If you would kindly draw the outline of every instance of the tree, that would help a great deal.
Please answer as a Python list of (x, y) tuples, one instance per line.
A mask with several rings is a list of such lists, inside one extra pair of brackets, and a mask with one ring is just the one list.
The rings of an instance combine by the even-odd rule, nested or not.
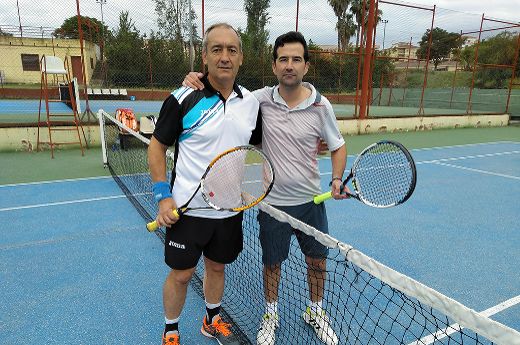
[(353, 20), (353, 16), (351, 13), (347, 13), (346, 18), (341, 19), (338, 23), (336, 28), (340, 36), (341, 50), (343, 53), (348, 46), (351, 38), (356, 32), (357, 27)]
[[(364, 0), (352, 0), (352, 4), (350, 8), (350, 12), (352, 13), (355, 18), (355, 22), (357, 23), (356, 38), (356, 47), (359, 47), (360, 43), (360, 36), (362, 30), (363, 32), (363, 44), (365, 41), (367, 36), (366, 27), (368, 23), (369, 5), (370, 0), (366, 0), (365, 5), (365, 9), (363, 9)], [(382, 10), (378, 10), (376, 16), (375, 21), (375, 25), (378, 25), (382, 20)], [(363, 20), (363, 13), (365, 14), (365, 18)]]
[(266, 24), (269, 22), (268, 9), (270, 5), (270, 0), (244, 0), (244, 8), (247, 13), (247, 26), (245, 32), (248, 38), (246, 42), (247, 44), (248, 53), (259, 55), (263, 54), (269, 38), (269, 31), (265, 29)]
[(10, 33), (3, 32), (1, 28), (0, 29), (0, 36), (11, 37), (14, 35)]
[[(161, 33), (157, 33), (152, 31), (147, 42), (147, 47), (150, 51), (151, 64), (151, 68), (153, 75), (153, 80), (154, 88), (171, 89), (177, 88), (182, 82), (186, 73), (190, 70), (190, 61), (183, 46), (180, 46), (176, 40), (170, 40), (165, 38)], [(202, 71), (201, 42), (198, 40), (194, 42), (194, 71)]]
[(467, 69), (472, 68), (474, 61), (476, 52), (476, 48), (475, 44), (470, 46), (466, 47), (460, 51), (459, 58), (459, 59), (462, 64), (462, 68)]
[(432, 30), (427, 29), (420, 42), (419, 43), (419, 48), (417, 51), (417, 55), (422, 59), (427, 59), (430, 39), (430, 32), (431, 34), (431, 42), (429, 58), (433, 62), (436, 70), (439, 63), (448, 58), (453, 49), (458, 47), (460, 36), (460, 34), (454, 33), (450, 33), (443, 29), (437, 27)]
[(196, 28), (198, 27), (194, 24), (196, 18), (196, 14), (194, 10), (189, 8), (189, 3), (185, 0), (154, 0), (156, 5), (155, 10), (158, 17), (157, 22), (163, 36), (168, 39), (176, 40), (180, 46), (185, 46), (186, 42), (197, 40)]
[[(363, 0), (354, 0), (350, 9), (351, 13), (355, 16), (355, 21), (357, 24), (356, 43), (356, 47), (359, 47), (360, 35), (361, 30), (361, 26), (363, 22)], [(365, 12), (368, 13), (368, 7)]]
[[(503, 31), (495, 36), (482, 40), (479, 46), (478, 57), (478, 62), (482, 64), (508, 66), (512, 66), (515, 61), (515, 56), (517, 52), (518, 33), (506, 31)], [(512, 70), (511, 68), (487, 68), (485, 69), (479, 69), (475, 79), (475, 86), (483, 88), (504, 88), (509, 86)], [(520, 75), (520, 59), (517, 59), (516, 76)]]
[(322, 50), (320, 46), (316, 45), (312, 40), (313, 39), (309, 39), (308, 46), (308, 50), (320, 51)]
[[(98, 43), (98, 36), (101, 41), (108, 36), (108, 27), (102, 25), (102, 23), (95, 18), (81, 16), (81, 26), (83, 37), (83, 39), (91, 39), (93, 43)], [(65, 39), (63, 38), (79, 39), (79, 33), (78, 16), (72, 16), (64, 21), (60, 28), (55, 30), (53, 34), (55, 38)]]
[(105, 52), (108, 66), (109, 76), (116, 85), (132, 87), (148, 85), (150, 80), (149, 75), (149, 64), (148, 49), (143, 38), (140, 34), (134, 23), (129, 17), (128, 12), (122, 11), (119, 17), (119, 26), (111, 32), (105, 48)]
[(347, 35), (347, 28), (349, 19), (347, 18), (347, 11), (350, 4), (350, 0), (328, 0), (329, 5), (331, 6), (337, 18), (336, 29), (338, 33), (338, 52), (346, 50), (345, 44), (348, 45), (348, 41), (344, 42)]

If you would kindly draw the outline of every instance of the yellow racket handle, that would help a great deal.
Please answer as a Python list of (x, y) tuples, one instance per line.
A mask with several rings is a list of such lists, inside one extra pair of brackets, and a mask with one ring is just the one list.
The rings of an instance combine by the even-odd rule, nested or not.
[(330, 191), (325, 193), (314, 197), (314, 199), (313, 199), (315, 204), (319, 204), (327, 200), (332, 198), (332, 191)]
[(155, 231), (158, 227), (157, 223), (158, 222), (154, 221), (149, 223), (146, 225), (146, 229), (147, 228), (149, 232), (151, 232)]
[[(158, 225), (156, 221), (155, 221), (148, 223), (146, 226), (149, 232), (152, 232), (158, 229)], [(174, 209), (173, 211), (172, 211), (177, 218), (179, 218), (182, 213), (182, 210), (179, 209)], [(179, 210), (181, 211), (180, 215), (179, 213)]]

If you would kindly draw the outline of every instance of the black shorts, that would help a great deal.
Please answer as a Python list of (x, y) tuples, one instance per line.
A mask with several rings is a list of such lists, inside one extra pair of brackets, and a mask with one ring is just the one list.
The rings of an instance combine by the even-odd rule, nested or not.
[(194, 217), (187, 215), (182, 216), (171, 228), (166, 228), (165, 245), (165, 261), (168, 266), (173, 269), (180, 270), (190, 269), (196, 266), (202, 253), (207, 258), (218, 263), (225, 264), (229, 264), (236, 260), (243, 247), (243, 238), (242, 227), (243, 211), (238, 214), (231, 217), (220, 219), (214, 219)]

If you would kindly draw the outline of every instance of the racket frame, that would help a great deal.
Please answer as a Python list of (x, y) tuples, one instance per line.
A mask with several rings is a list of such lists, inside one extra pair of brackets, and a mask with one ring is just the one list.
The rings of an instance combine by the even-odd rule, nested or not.
[[(349, 181), (352, 180), (352, 185), (355, 191), (351, 193), (342, 193), (343, 195), (347, 195), (352, 198), (354, 198), (369, 206), (377, 208), (387, 208), (401, 204), (408, 200), (413, 193), (416, 185), (417, 175), (415, 163), (409, 151), (399, 142), (388, 140), (383, 140), (372, 144), (365, 148), (357, 157), (353, 164), (349, 174), (340, 187), (341, 191), (346, 186)], [(408, 192), (403, 199), (390, 204), (384, 205), (375, 204), (365, 199), (360, 191), (360, 186), (357, 178), (356, 177), (356, 170), (359, 163), (363, 158), (366, 153), (375, 147), (387, 143), (391, 144), (399, 148), (405, 155), (410, 165), (412, 173), (412, 178)], [(332, 198), (331, 192), (328, 192), (314, 198), (318, 204), (319, 203), (331, 198)]]
[[(350, 196), (355, 198), (360, 201), (370, 206), (378, 208), (386, 208), (395, 206), (403, 203), (410, 198), (415, 188), (416, 182), (416, 168), (415, 163), (411, 155), (407, 149), (400, 143), (395, 141), (387, 140), (384, 140), (377, 142), (370, 145), (361, 152), (356, 159), (351, 169), (351, 172), (347, 178), (343, 183), (343, 187), (352, 178), (352, 184), (354, 188), (354, 194), (349, 194)], [(364, 155), (373, 148), (380, 145), (390, 143), (391, 144), (399, 148), (403, 152), (407, 159), (409, 163), (412, 174), (412, 179), (410, 184), (410, 188), (403, 199), (393, 203), (386, 205), (381, 205), (375, 204), (365, 199), (360, 191), (360, 186), (356, 177), (356, 170), (359, 163), (363, 158)]]
[[(273, 166), (271, 161), (263, 152), (263, 151), (251, 145), (241, 145), (228, 150), (220, 154), (210, 163), (202, 176), (196, 189), (188, 201), (181, 206), (173, 210), (173, 212), (178, 218), (188, 211), (199, 210), (235, 211), (236, 212), (244, 210), (254, 206), (264, 199), (269, 193), (274, 185), (275, 175)], [(208, 196), (206, 195), (204, 186), (206, 177), (214, 165), (218, 161), (224, 156), (238, 150), (246, 150), (254, 152), (262, 157), (264, 161), (269, 169), (270, 175), (272, 178), (264, 194), (259, 198), (250, 204), (236, 208), (226, 208), (220, 207), (210, 202)], [(196, 207), (192, 208), (188, 207), (190, 203), (197, 194), (201, 189), (201, 193), (204, 200), (208, 205), (207, 207)], [(147, 229), (151, 232), (158, 228), (155, 220), (152, 222), (147, 224)]]

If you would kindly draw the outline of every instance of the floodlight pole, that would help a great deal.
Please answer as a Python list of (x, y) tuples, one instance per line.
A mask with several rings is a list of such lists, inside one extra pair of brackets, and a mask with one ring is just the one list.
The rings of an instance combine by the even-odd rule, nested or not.
[(384, 24), (384, 29), (383, 44), (383, 52), (385, 48), (384, 49), (385, 45), (386, 29), (386, 25), (388, 22), (388, 20), (382, 20), (382, 21)]
[[(205, 23), (204, 14), (205, 10), (204, 5), (204, 0), (202, 0), (202, 10), (201, 8), (202, 16), (202, 36), (204, 39), (205, 31)], [(203, 62), (202, 67), (202, 71), (205, 75), (205, 65)], [(204, 47), (201, 48), (204, 49)]]
[(363, 69), (363, 76), (360, 106), (359, 119), (365, 119), (367, 107), (369, 102), (369, 88), (370, 78), (369, 80), (370, 72), (372, 49), (373, 49), (372, 44), (374, 24), (375, 0), (369, 0), (369, 9), (367, 29), (367, 37), (366, 41), (364, 62)]
[[(84, 49), (82, 33), (82, 26), (80, 12), (79, 0), (76, 0), (79, 31), (80, 46), (81, 52), (81, 60), (83, 77), (84, 91), (84, 95), (86, 103), (86, 108), (83, 114), (80, 119), (81, 124), (86, 114), (88, 121), (88, 126), (90, 126), (90, 114), (92, 114), (97, 123), (98, 122), (96, 115), (95, 117), (89, 106), (87, 89), (86, 74), (85, 66)], [(88, 141), (86, 144), (88, 150)]]
[(193, 72), (194, 70), (194, 62), (193, 35), (193, 27), (192, 20), (193, 22), (192, 15), (192, 7), (191, 0), (188, 1), (189, 7), (189, 35), (190, 49), (189, 53), (190, 63), (190, 71)]
[[(101, 37), (102, 41), (102, 48), (101, 52), (102, 58), (102, 66), (106, 69), (105, 61), (104, 50), (105, 45), (104, 44), (104, 20), (103, 9), (103, 5), (106, 4), (106, 0), (96, 0), (96, 3), (99, 3), (101, 7), (102, 25), (102, 33)], [(103, 84), (104, 88), (106, 85), (106, 80), (105, 75), (102, 71)]]
[(20, 13), (19, 4), (18, 0), (17, 1), (17, 8), (19, 20), (19, 26), (21, 38), (23, 38), (23, 32), (22, 28), (21, 21)]
[(298, 32), (298, 25), (299, 9), (299, 0), (297, 0), (297, 4), (296, 19), (296, 30), (294, 31)]
[(103, 5), (106, 4), (106, 0), (96, 0), (96, 3), (99, 3), (101, 6), (102, 23), (103, 24), (104, 24), (103, 11)]

